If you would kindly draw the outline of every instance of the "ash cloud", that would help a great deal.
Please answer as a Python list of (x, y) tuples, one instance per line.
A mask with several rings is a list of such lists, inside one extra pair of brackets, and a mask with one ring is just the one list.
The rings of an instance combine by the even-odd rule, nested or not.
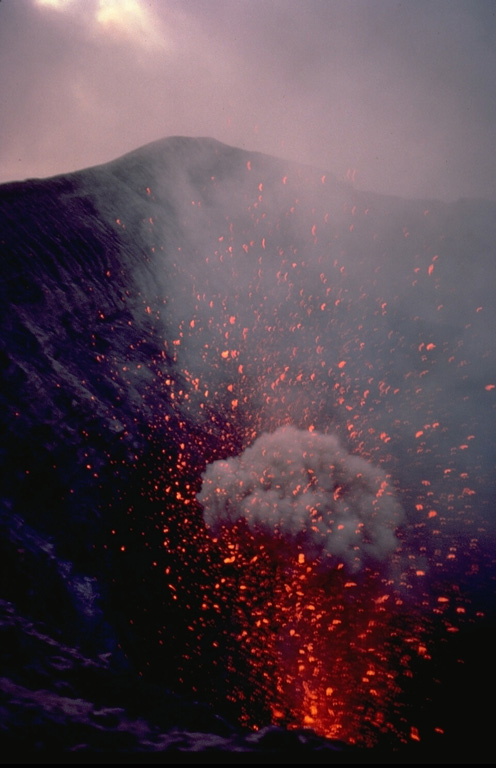
[(383, 470), (346, 451), (335, 435), (299, 430), (292, 426), (284, 426), (271, 433), (264, 433), (238, 456), (213, 462), (206, 469), (201, 490), (197, 497), (203, 507), (205, 521), (214, 535), (244, 519), (250, 530), (281, 539), (310, 559), (328, 559), (332, 566), (342, 562), (350, 573), (359, 572), (369, 561), (385, 561), (399, 547), (395, 531), (403, 520), (403, 510), (398, 502)]
[[(494, 205), (469, 202), (450, 205), (421, 201), (412, 203), (371, 194), (353, 193), (330, 175), (206, 139), (197, 140), (177, 137), (152, 144), (89, 174), (92, 200), (116, 233), (135, 285), (131, 304), (137, 326), (143, 317), (154, 323), (168, 365), (162, 395), (209, 434), (222, 434), (222, 456), (236, 455), (259, 435), (289, 423), (300, 429), (335, 433), (344, 446), (377, 465), (386, 466), (395, 479), (408, 520), (415, 527), (413, 549), (425, 548), (427, 557), (438, 549), (438, 530), (449, 528), (456, 535), (474, 520), (488, 519), (493, 529), (494, 442), (491, 430), (494, 348), (489, 331), (493, 324), (491, 244), (495, 235)], [(143, 378), (145, 365), (135, 375)]]

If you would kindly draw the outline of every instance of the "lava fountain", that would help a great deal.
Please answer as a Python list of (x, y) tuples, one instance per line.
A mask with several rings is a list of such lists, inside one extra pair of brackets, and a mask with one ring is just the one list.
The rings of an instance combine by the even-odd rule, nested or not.
[[(335, 436), (286, 426), (260, 436), (238, 456), (212, 462), (204, 472), (202, 488), (197, 497), (202, 506), (208, 530), (220, 548), (225, 563), (233, 564), (237, 574), (237, 592), (233, 608), (233, 623), (238, 643), (244, 648), (250, 679), (255, 681), (259, 708), (269, 708), (273, 722), (292, 728), (310, 727), (321, 735), (369, 747), (379, 743), (382, 737), (403, 743), (416, 738), (416, 731), (403, 716), (397, 698), (402, 689), (398, 679), (409, 663), (399, 649), (410, 643), (422, 644), (413, 627), (400, 618), (403, 601), (399, 587), (400, 556), (397, 532), (405, 515), (383, 470), (346, 451)], [(244, 723), (255, 728), (260, 726), (255, 700), (244, 706)], [(233, 699), (244, 694), (241, 689), (231, 691)]]

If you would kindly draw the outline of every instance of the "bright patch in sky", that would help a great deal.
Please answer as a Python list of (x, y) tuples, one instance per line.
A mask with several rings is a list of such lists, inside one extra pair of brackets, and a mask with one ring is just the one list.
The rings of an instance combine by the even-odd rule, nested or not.
[(99, 0), (91, 5), (88, 1), (76, 0), (35, 0), (36, 5), (62, 11), (69, 9), (74, 10), (80, 10), (86, 18), (96, 22), (99, 30), (117, 40), (129, 40), (143, 46), (158, 48), (163, 47), (165, 42), (160, 33), (158, 20), (153, 18), (148, 8), (139, 0)]
[(131, 37), (143, 44), (155, 46), (160, 43), (160, 39), (155, 30), (152, 19), (144, 5), (135, 0), (100, 0), (98, 9), (96, 13), (96, 19), (106, 30), (115, 35), (122, 35), (126, 37)]

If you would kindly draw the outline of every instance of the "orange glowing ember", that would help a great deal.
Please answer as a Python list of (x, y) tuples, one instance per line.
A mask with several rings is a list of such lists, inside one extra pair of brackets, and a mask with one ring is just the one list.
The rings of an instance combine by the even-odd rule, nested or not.
[[(426, 657), (426, 646), (419, 631), (398, 620), (395, 607), (402, 604), (393, 586), (371, 569), (351, 582), (341, 564), (323, 574), (317, 561), (312, 562), (301, 552), (289, 561), (284, 545), (250, 532), (242, 525), (225, 532), (219, 541), (225, 553), (224, 563), (236, 568), (238, 574), (233, 621), (238, 628), (238, 640), (245, 649), (246, 673), (251, 681), (256, 680), (254, 700), (245, 700), (241, 720), (248, 727), (257, 729), (265, 723), (260, 716), (262, 702), (269, 707), (273, 723), (291, 729), (308, 727), (320, 735), (371, 748), (383, 737), (393, 738), (399, 743), (407, 743), (412, 737), (411, 727), (400, 714), (400, 707), (397, 703), (401, 674), (409, 674), (407, 654), (398, 660), (397, 646), (412, 644)], [(232, 695), (242, 695), (238, 688)]]

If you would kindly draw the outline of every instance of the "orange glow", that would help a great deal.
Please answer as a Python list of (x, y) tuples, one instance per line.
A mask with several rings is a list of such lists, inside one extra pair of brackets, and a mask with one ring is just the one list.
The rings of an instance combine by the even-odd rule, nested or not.
[(400, 743), (406, 743), (411, 737), (410, 724), (395, 715), (394, 703), (401, 675), (408, 674), (408, 669), (389, 658), (402, 631), (407, 643), (413, 643), (419, 654), (428, 659), (427, 647), (421, 635), (409, 635), (404, 620), (391, 629), (391, 608), (402, 603), (372, 571), (352, 581), (340, 562), (323, 578), (319, 566), (299, 551), (292, 560), (288, 559), (285, 544), (235, 528), (225, 532), (219, 543), (224, 551), (223, 562), (241, 573), (234, 599), (234, 624), (239, 627), (238, 640), (246, 650), (245, 659), (250, 679), (259, 681), (256, 698), (244, 706), (240, 722), (255, 731), (265, 723), (257, 717), (261, 699), (270, 708), (272, 723), (291, 729), (309, 727), (320, 735), (363, 746), (374, 746), (381, 734), (389, 734)]

